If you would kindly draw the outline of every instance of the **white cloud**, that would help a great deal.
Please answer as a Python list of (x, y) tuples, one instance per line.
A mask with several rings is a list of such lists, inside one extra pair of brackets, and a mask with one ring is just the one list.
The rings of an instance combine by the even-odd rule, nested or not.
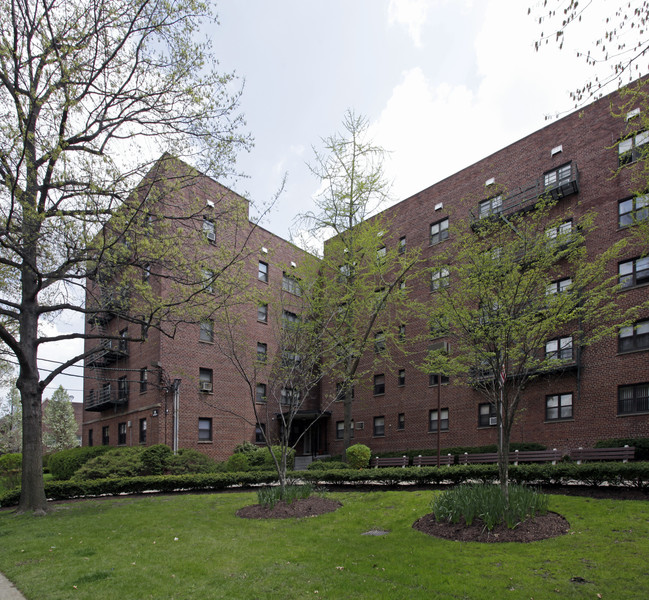
[(390, 25), (397, 23), (405, 27), (415, 46), (422, 47), (421, 36), (421, 29), (427, 18), (428, 11), (431, 5), (430, 0), (390, 0), (388, 8), (388, 22)]

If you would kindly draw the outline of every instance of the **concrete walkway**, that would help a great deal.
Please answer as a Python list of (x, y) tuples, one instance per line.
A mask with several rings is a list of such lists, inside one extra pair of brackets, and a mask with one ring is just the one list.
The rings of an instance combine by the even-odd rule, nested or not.
[(21, 592), (0, 572), (0, 599), (5, 600), (25, 600), (25, 598)]

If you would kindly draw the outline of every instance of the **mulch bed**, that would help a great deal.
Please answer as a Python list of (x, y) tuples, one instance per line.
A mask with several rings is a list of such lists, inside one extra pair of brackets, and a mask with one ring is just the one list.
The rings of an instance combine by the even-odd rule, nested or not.
[(296, 500), (289, 504), (283, 501), (278, 502), (273, 508), (263, 506), (259, 504), (247, 506), (237, 511), (236, 515), (243, 518), (256, 519), (262, 519), (277, 518), (277, 519), (310, 517), (335, 511), (342, 506), (340, 502), (330, 499), (317, 496), (313, 496), (308, 498)]
[(565, 534), (569, 531), (570, 525), (562, 516), (552, 512), (539, 516), (529, 519), (510, 530), (504, 523), (494, 527), (491, 531), (487, 531), (481, 520), (476, 519), (469, 527), (463, 519), (457, 524), (436, 521), (432, 513), (423, 516), (413, 524), (413, 528), (426, 534), (432, 536), (456, 541), (492, 543), (505, 542), (517, 542), (526, 543), (559, 536)]

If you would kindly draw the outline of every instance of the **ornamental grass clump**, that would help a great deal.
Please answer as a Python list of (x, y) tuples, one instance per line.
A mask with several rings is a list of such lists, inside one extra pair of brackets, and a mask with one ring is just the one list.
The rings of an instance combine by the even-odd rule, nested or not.
[(306, 483), (301, 485), (288, 485), (283, 488), (279, 486), (272, 486), (260, 488), (257, 493), (259, 504), (272, 509), (278, 502), (283, 501), (290, 504), (296, 500), (309, 498), (314, 492), (314, 487), (311, 483)]
[(546, 514), (548, 509), (548, 497), (537, 490), (525, 486), (513, 484), (509, 486), (509, 502), (507, 503), (503, 490), (499, 485), (487, 484), (468, 484), (458, 486), (435, 497), (431, 503), (432, 511), (437, 521), (447, 521), (451, 523), (458, 523), (463, 517), (467, 525), (471, 525), (475, 519), (480, 519), (489, 532), (498, 524), (505, 523), (508, 528), (512, 529), (526, 519), (533, 517), (538, 514)]

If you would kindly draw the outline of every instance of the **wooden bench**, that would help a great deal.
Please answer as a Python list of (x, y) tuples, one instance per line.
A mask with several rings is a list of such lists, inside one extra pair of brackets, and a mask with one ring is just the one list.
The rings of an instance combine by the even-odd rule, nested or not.
[[(426, 466), (437, 466), (437, 456), (425, 456), (419, 455), (413, 458), (413, 466), (417, 467)], [(454, 455), (450, 454), (445, 455), (440, 455), (439, 460), (440, 466), (448, 466), (454, 464)]]
[[(515, 465), (527, 462), (552, 462), (553, 465), (562, 458), (561, 452), (556, 449), (550, 450), (528, 451), (511, 451), (509, 454), (509, 463)], [(494, 463), (498, 462), (498, 452), (494, 453), (481, 453), (471, 454), (465, 453), (459, 456), (459, 464)]]
[(516, 450), (509, 455), (510, 463), (517, 465), (520, 463), (543, 462), (550, 462), (555, 465), (563, 457), (561, 452), (555, 448), (551, 450), (521, 451)]
[(395, 457), (385, 458), (375, 457), (371, 459), (370, 463), (370, 467), (376, 468), (381, 467), (407, 467), (409, 463), (409, 458), (405, 455), (401, 457)]
[(465, 453), (460, 455), (459, 456), (459, 464), (464, 465), (468, 464), (483, 463), (496, 463), (498, 460), (498, 453), (479, 453), (471, 454)]
[(579, 464), (583, 461), (593, 461), (622, 460), (625, 464), (629, 460), (633, 460), (635, 456), (635, 448), (625, 445), (624, 447), (608, 448), (580, 448), (570, 450), (570, 457)]

